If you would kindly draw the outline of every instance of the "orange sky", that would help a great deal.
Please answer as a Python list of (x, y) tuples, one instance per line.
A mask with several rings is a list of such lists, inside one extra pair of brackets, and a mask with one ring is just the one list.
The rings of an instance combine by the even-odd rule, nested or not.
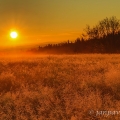
[[(74, 40), (78, 37), (79, 37), (83, 30), (86, 26), (86, 24), (93, 25), (97, 23), (100, 20), (106, 17), (116, 16), (119, 20), (120, 16), (119, 12), (120, 10), (120, 0), (107, 0), (103, 1), (97, 0), (83, 0), (32, 0), (0, 0), (0, 13), (1, 17), (0, 22), (0, 40), (1, 44), (0, 45), (2, 47), (15, 46), (26, 45), (24, 46), (37, 44), (41, 45), (45, 43), (53, 43), (51, 42), (57, 43), (69, 40)], [(12, 40), (9, 35), (11, 30), (15, 30), (18, 31), (18, 37), (16, 40)]]

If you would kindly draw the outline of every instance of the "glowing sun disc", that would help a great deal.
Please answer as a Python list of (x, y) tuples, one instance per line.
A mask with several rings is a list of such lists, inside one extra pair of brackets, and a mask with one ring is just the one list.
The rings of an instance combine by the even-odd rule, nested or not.
[(17, 32), (13, 31), (15, 32), (11, 32), (10, 34), (11, 38), (17, 38), (18, 35)]

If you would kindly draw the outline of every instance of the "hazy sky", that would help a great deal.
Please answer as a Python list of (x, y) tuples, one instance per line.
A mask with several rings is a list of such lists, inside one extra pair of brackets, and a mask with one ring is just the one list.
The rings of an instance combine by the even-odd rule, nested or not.
[[(119, 20), (120, 18), (120, 0), (0, 0), (0, 39), (1, 45), (18, 45), (25, 44), (23, 45), (30, 44), (55, 42), (58, 43), (64, 41), (70, 40), (74, 40), (78, 37), (79, 37), (83, 30), (86, 26), (86, 24), (88, 24), (92, 26), (98, 22), (98, 21), (107, 17), (116, 16)], [(14, 41), (12, 41), (9, 37), (9, 32), (14, 29), (18, 31), (19, 35), (18, 40)]]

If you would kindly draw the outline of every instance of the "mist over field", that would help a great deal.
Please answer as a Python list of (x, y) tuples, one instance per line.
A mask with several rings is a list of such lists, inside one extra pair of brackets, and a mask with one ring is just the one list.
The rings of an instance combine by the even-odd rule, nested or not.
[[(0, 60), (0, 120), (84, 120), (115, 120), (119, 120), (120, 114), (119, 112), (120, 104), (120, 54), (105, 54), (104, 55), (98, 54), (80, 54), (78, 55), (41, 55), (32, 57), (28, 56), (24, 57), (22, 56), (18, 57), (12, 56), (14, 57), (1, 57)], [(114, 114), (100, 113), (97, 111), (117, 111)]]
[(0, 120), (120, 120), (120, 0), (71, 0), (0, 0), (0, 77)]

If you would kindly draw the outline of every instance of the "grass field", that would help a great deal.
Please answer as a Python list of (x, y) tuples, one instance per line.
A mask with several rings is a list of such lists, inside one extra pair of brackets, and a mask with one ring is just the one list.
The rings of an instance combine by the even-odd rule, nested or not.
[(95, 54), (87, 55), (48, 55), (32, 57), (16, 58), (18, 57), (4, 58), (0, 58), (0, 120), (119, 120), (120, 118), (120, 55), (105, 55)]

